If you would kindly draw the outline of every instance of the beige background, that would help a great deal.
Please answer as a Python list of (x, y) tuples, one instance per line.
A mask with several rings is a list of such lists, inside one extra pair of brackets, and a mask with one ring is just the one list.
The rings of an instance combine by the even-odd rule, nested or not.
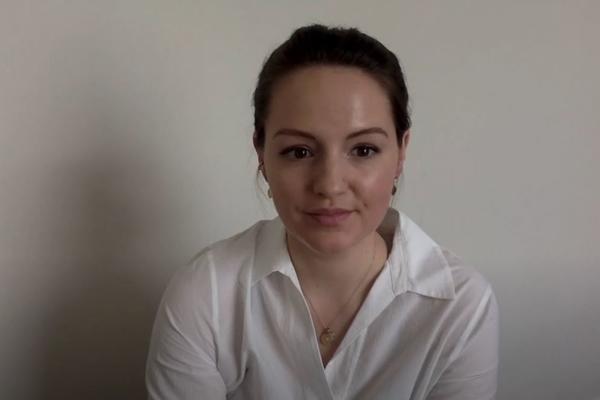
[(600, 242), (599, 180), (600, 162), (600, 1), (388, 1), (384, 2), (250, 1), (0, 1), (0, 399), (143, 399), (143, 369), (153, 315), (168, 277), (202, 247), (274, 214), (254, 182), (255, 161), (250, 141), (252, 130), (251, 92), (263, 58), (297, 26), (312, 22), (355, 25), (378, 38), (398, 54), (406, 71), (412, 102), (414, 126), (405, 182), (397, 204), (434, 237), (483, 272), (494, 285), (501, 309), (501, 362), (499, 399), (596, 399), (600, 397)]

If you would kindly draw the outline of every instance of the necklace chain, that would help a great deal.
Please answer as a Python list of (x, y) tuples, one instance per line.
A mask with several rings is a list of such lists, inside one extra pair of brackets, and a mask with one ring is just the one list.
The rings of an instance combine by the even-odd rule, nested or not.
[(334, 319), (327, 326), (323, 323), (316, 309), (312, 303), (309, 296), (305, 294), (306, 299), (307, 299), (310, 306), (314, 312), (317, 320), (323, 329), (319, 337), (319, 341), (324, 345), (329, 345), (335, 340), (336, 336), (336, 332), (332, 328), (332, 327), (342, 314), (342, 312), (347, 306), (354, 297), (360, 287), (361, 287), (372, 268), (374, 262), (375, 250), (375, 242), (376, 236), (375, 234), (371, 260), (371, 261), (369, 266), (364, 276), (359, 281), (357, 285), (354, 289), (349, 297), (343, 305), (339, 309)]

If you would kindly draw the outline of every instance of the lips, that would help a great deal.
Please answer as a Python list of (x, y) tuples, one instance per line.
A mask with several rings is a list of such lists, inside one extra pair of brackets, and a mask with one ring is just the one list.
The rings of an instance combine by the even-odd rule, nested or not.
[(316, 215), (324, 215), (329, 216), (348, 213), (352, 211), (349, 210), (340, 208), (319, 208), (321, 209), (316, 209), (308, 211), (309, 214)]
[(330, 208), (326, 209), (325, 208), (319, 209), (312, 210), (307, 213), (312, 219), (321, 225), (326, 226), (335, 226), (339, 225), (347, 219), (351, 215), (352, 211), (344, 209), (336, 208)]

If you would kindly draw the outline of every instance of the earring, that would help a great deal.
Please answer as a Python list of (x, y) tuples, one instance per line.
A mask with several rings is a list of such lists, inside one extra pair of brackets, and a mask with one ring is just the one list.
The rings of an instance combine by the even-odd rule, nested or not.
[(396, 177), (395, 176), (394, 181), (392, 192), (392, 196), (393, 194), (394, 196), (397, 191), (397, 187), (398, 177)]
[(267, 196), (270, 198), (272, 198), (272, 193), (270, 187), (267, 192)]

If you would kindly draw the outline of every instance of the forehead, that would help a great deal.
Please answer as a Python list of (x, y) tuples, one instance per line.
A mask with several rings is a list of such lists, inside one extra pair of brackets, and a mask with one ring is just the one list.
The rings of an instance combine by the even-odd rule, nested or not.
[(285, 76), (278, 81), (273, 90), (266, 122), (267, 137), (278, 129), (285, 128), (301, 129), (316, 134), (336, 134), (345, 135), (349, 132), (374, 126), (382, 127), (391, 134), (395, 133), (391, 106), (386, 91), (375, 78), (358, 68), (341, 66), (311, 66), (298, 69)]

